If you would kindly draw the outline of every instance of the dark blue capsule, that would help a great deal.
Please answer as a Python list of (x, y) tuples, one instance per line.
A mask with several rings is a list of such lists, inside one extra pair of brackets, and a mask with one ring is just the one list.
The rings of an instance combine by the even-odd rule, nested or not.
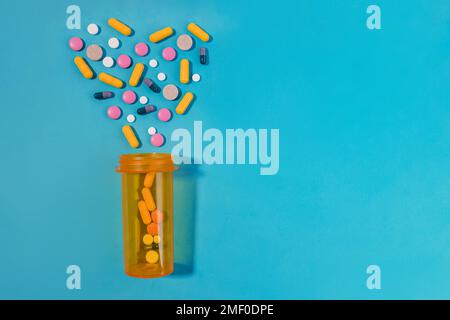
[(152, 112), (156, 110), (156, 107), (152, 105), (146, 105), (148, 106), (144, 106), (137, 109), (137, 113), (141, 115), (144, 115)]
[(94, 93), (94, 98), (100, 100), (108, 99), (113, 97), (114, 96), (113, 92), (107, 91), (103, 92), (98, 92)]
[(205, 47), (201, 47), (200, 50), (200, 62), (202, 65), (206, 65), (208, 61), (208, 57), (207, 50)]
[(152, 80), (148, 78), (144, 78), (143, 82), (154, 92), (157, 93), (159, 93), (161, 90)]

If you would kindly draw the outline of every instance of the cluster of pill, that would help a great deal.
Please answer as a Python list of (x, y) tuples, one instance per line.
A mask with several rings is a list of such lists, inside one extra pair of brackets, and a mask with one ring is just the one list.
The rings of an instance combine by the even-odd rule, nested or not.
[(147, 233), (144, 235), (142, 240), (144, 244), (149, 249), (146, 254), (146, 261), (151, 264), (156, 264), (159, 260), (159, 244), (161, 240), (160, 234), (161, 226), (164, 217), (162, 211), (158, 210), (155, 203), (151, 190), (150, 190), (155, 179), (155, 173), (151, 172), (145, 175), (144, 182), (144, 186), (141, 191), (142, 199), (138, 201), (138, 208), (142, 222), (146, 225)]
[[(163, 97), (168, 101), (176, 101), (181, 97), (174, 111), (180, 115), (185, 114), (194, 99), (194, 94), (188, 91), (183, 96), (179, 87), (174, 84), (166, 84), (162, 90), (155, 81), (145, 75), (145, 65), (140, 62), (136, 62), (127, 83), (132, 87), (138, 87), (143, 83), (154, 94), (162, 93)], [(163, 122), (171, 121), (173, 112), (168, 108), (160, 108), (158, 112), (154, 104), (149, 104), (149, 99), (145, 96), (138, 97), (134, 90), (122, 91), (121, 98), (125, 104), (131, 105), (138, 101), (142, 106), (135, 111), (141, 116), (156, 112), (158, 119)], [(94, 43), (86, 47), (86, 56), (91, 61), (102, 61), (104, 67), (111, 68), (117, 64), (120, 68), (127, 69), (134, 65), (131, 57), (126, 54), (120, 54), (115, 61), (113, 57), (105, 55), (104, 49), (99, 45)], [(198, 82), (202, 77), (197, 73), (191, 75), (191, 63), (187, 58), (181, 58), (179, 65), (179, 80), (181, 84), (187, 84), (191, 81)], [(83, 76), (88, 79), (95, 79), (95, 73), (84, 57), (78, 55), (74, 59), (75, 64)], [(98, 80), (119, 90), (125, 87), (125, 82), (113, 75), (102, 71), (98, 76)], [(141, 143), (133, 127), (128, 124), (122, 127), (123, 134), (132, 148), (138, 148)], [(123, 22), (111, 17), (108, 21), (109, 26), (123, 35), (128, 37), (133, 34), (133, 30)], [(150, 43), (158, 43), (170, 37), (174, 34), (173, 28), (167, 27), (153, 33), (149, 37)], [(192, 37), (188, 34), (180, 34), (177, 39), (176, 44), (179, 50), (188, 51), (192, 49), (194, 42)], [(187, 30), (203, 42), (208, 42), (211, 36), (194, 23), (188, 23)], [(164, 136), (153, 126), (147, 129), (151, 137), (150, 141), (153, 146), (160, 147), (166, 142)], [(148, 43), (140, 42), (134, 46), (134, 53), (141, 58), (147, 56), (150, 50)], [(177, 57), (177, 52), (175, 48), (169, 46), (162, 49), (162, 58), (167, 61), (174, 61)], [(106, 113), (110, 119), (116, 120), (122, 117), (122, 109), (116, 105), (108, 106)], [(72, 37), (69, 41), (70, 48), (75, 51), (82, 51), (85, 45), (83, 40), (79, 37)], [(99, 100), (112, 99), (116, 95), (111, 91), (94, 92), (94, 98)], [(199, 62), (203, 65), (207, 64), (208, 59), (206, 47), (199, 47)], [(120, 39), (113, 37), (108, 40), (108, 46), (113, 49), (120, 48)], [(100, 28), (95, 24), (89, 24), (87, 29), (90, 34), (95, 35), (99, 33)], [(152, 58), (148, 63), (151, 68), (157, 68), (159, 64), (157, 59)], [(126, 116), (127, 123), (132, 123), (136, 121), (136, 117), (133, 113)], [(156, 79), (161, 82), (165, 81), (167, 77), (165, 73), (159, 72)]]

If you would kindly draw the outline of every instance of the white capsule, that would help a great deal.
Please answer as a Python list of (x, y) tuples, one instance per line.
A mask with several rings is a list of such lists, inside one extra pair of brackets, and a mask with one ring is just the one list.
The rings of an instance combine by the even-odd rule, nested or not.
[(107, 68), (109, 68), (113, 67), (114, 63), (114, 59), (112, 57), (106, 56), (102, 61), (103, 65)]
[(158, 65), (158, 61), (155, 59), (151, 59), (149, 62), (149, 66), (153, 68), (156, 68)]
[(120, 42), (118, 38), (114, 37), (111, 37), (108, 41), (108, 46), (111, 48), (116, 49), (120, 46)]
[(131, 123), (135, 122), (136, 118), (133, 114), (131, 114), (127, 115), (127, 118), (126, 118), (129, 123)]
[(157, 131), (155, 127), (149, 127), (148, 130), (148, 134), (150, 135), (154, 135)]
[(142, 104), (147, 104), (148, 102), (148, 98), (146, 96), (142, 96), (139, 98), (139, 102)]
[(87, 28), (88, 33), (92, 35), (95, 35), (99, 33), (99, 28), (97, 24), (92, 23), (88, 25)]
[(159, 72), (157, 76), (158, 80), (163, 81), (167, 80), (166, 79), (166, 74), (162, 72)]
[(199, 74), (196, 73), (192, 75), (192, 80), (195, 82), (199, 82), (201, 78)]

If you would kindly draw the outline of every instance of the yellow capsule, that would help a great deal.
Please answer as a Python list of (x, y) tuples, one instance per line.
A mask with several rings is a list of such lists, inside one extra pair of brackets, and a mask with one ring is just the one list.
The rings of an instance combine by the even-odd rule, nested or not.
[(108, 21), (109, 26), (111, 27), (122, 34), (126, 36), (130, 36), (132, 33), (132, 29), (123, 23), (118, 20), (114, 18), (110, 18)]
[(197, 25), (193, 23), (189, 23), (188, 27), (187, 28), (189, 31), (201, 40), (205, 42), (209, 41), (210, 37), (204, 30)]
[(159, 261), (159, 255), (157, 251), (151, 250), (147, 252), (146, 257), (146, 261), (149, 263), (153, 264)]
[(85, 78), (90, 79), (92, 79), (94, 75), (93, 71), (87, 63), (84, 58), (80, 56), (76, 56), (74, 59), (74, 62), (79, 70)]
[(153, 211), (156, 207), (153, 197), (149, 188), (143, 188), (141, 192), (146, 205), (148, 210), (151, 211)]
[(149, 173), (147, 173), (144, 179), (144, 185), (145, 187), (150, 188), (153, 184), (155, 176), (155, 173), (151, 172)]
[(188, 83), (190, 78), (189, 61), (190, 60), (185, 59), (181, 59), (180, 64), (180, 82), (184, 84)]
[(138, 203), (138, 207), (142, 221), (143, 221), (143, 223), (147, 225), (147, 224), (151, 223), (151, 216), (149, 211), (147, 208), (145, 201), (139, 201)]
[(176, 113), (181, 115), (184, 114), (192, 101), (194, 97), (194, 96), (191, 92), (187, 92), (183, 97), (179, 103), (176, 108)]
[(146, 245), (151, 245), (154, 241), (153, 236), (149, 234), (145, 234), (143, 238), (143, 243)]
[(122, 127), (122, 131), (125, 137), (132, 148), (136, 148), (139, 147), (140, 144), (138, 139), (132, 127), (128, 125), (125, 125)]
[(102, 71), (99, 75), (99, 80), (107, 84), (117, 88), (122, 88), (123, 86), (123, 81), (107, 73), (103, 72)]
[(160, 240), (160, 236), (159, 235), (155, 235), (153, 238), (153, 242), (157, 244), (159, 244)]
[(165, 28), (155, 32), (150, 35), (149, 40), (154, 43), (159, 42), (170, 36), (174, 33), (173, 29), (171, 27), (167, 27)]
[(145, 68), (143, 63), (137, 63), (134, 68), (129, 80), (129, 84), (134, 87), (136, 87), (138, 84), (141, 78)]

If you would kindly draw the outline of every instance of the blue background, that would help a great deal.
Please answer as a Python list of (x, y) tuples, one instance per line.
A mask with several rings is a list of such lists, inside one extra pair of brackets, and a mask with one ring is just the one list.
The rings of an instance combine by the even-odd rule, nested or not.
[[(449, 0), (371, 1), (246, 1), (86, 1), (1, 1), (0, 16), (3, 26), (0, 73), (2, 105), (1, 126), (0, 240), (1, 244), (0, 298), (121, 298), (160, 299), (237, 298), (378, 298), (450, 298), (450, 181), (449, 40), (450, 4)], [(203, 120), (203, 128), (280, 128), (280, 172), (274, 176), (260, 176), (258, 166), (204, 166), (183, 169), (177, 176), (176, 225), (182, 238), (187, 268), (178, 268), (175, 275), (150, 281), (124, 276), (122, 258), (120, 176), (114, 172), (120, 154), (131, 151), (120, 133), (125, 120), (110, 121), (104, 113), (110, 102), (93, 101), (91, 94), (108, 86), (82, 78), (72, 62), (74, 54), (67, 46), (69, 38), (78, 34), (89, 43), (98, 42), (115, 58), (119, 52), (132, 53), (133, 44), (147, 39), (150, 32), (169, 25), (181, 34), (192, 20), (212, 34), (209, 66), (198, 65), (196, 51), (186, 54), (194, 62), (193, 69), (202, 75), (202, 82), (189, 85), (198, 98), (186, 117), (175, 117), (169, 124), (158, 123), (154, 115), (138, 119), (135, 125), (144, 143), (143, 152), (160, 151), (150, 145), (146, 129), (153, 124), (168, 138), (174, 128), (192, 128), (193, 120)], [(107, 48), (107, 38), (119, 35), (106, 25), (108, 17), (117, 17), (132, 26), (136, 33), (117, 51)], [(367, 30), (366, 9), (369, 4), (378, 4), (382, 11), (382, 30)], [(82, 30), (66, 29), (66, 7), (72, 3), (81, 6)], [(66, 289), (66, 268), (73, 263), (82, 269), (82, 290)], [(366, 268), (373, 263), (382, 269), (382, 290), (366, 289)], [(176, 36), (158, 45), (152, 44), (149, 57), (133, 60), (147, 62), (152, 57), (159, 57), (163, 46), (175, 44)], [(175, 80), (178, 63), (161, 63), (159, 67)], [(94, 37), (85, 31), (91, 21), (102, 26), (101, 34)], [(130, 71), (116, 68), (112, 72), (127, 80)], [(141, 86), (136, 92), (152, 97), (148, 90)], [(173, 145), (169, 142), (161, 150), (169, 153)], [(103, 69), (100, 63), (92, 63), (97, 72)], [(126, 110), (135, 110), (114, 98)], [(163, 99), (154, 99), (155, 105), (163, 105)]]

